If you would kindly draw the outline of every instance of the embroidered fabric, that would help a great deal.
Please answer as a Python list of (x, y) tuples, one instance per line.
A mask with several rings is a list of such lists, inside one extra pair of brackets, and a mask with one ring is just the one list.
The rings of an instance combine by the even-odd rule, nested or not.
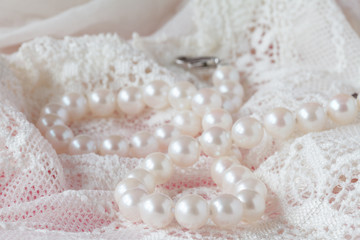
[[(1, 56), (0, 63), (0, 232), (2, 239), (139, 239), (360, 239), (360, 188), (358, 179), (360, 172), (360, 117), (354, 123), (343, 127), (329, 122), (326, 131), (306, 134), (295, 132), (287, 141), (278, 141), (266, 136), (260, 145), (248, 151), (242, 151), (244, 162), (269, 188), (264, 218), (255, 224), (243, 224), (231, 231), (218, 229), (211, 223), (195, 232), (183, 229), (174, 221), (167, 229), (153, 229), (141, 223), (130, 223), (120, 215), (113, 198), (113, 190), (125, 174), (138, 165), (140, 159), (90, 154), (77, 156), (58, 155), (34, 125), (43, 106), (50, 101), (56, 101), (66, 90), (89, 91), (101, 87), (117, 90), (126, 85), (141, 85), (159, 78), (169, 83), (190, 80), (199, 87), (209, 85), (210, 72), (188, 72), (173, 65), (173, 59), (179, 55), (215, 55), (226, 59), (240, 70), (246, 94), (244, 107), (233, 117), (250, 116), (260, 119), (272, 107), (284, 106), (294, 112), (304, 102), (315, 101), (325, 105), (329, 98), (340, 92), (351, 93), (360, 91), (360, 40), (334, 1), (277, 1), (197, 0), (189, 3), (179, 15), (193, 13), (194, 30), (189, 34), (173, 37), (166, 34), (173, 21), (152, 37), (144, 38), (136, 36), (128, 42), (111, 33), (58, 40), (46, 37), (38, 38), (22, 45), (15, 54)], [(136, 130), (151, 129), (172, 119), (175, 111), (167, 109), (160, 112), (148, 111), (140, 118), (118, 117), (103, 119), (86, 119), (71, 126), (75, 133), (88, 133), (98, 140), (111, 133), (130, 137)], [(175, 200), (190, 192), (199, 193), (208, 200), (220, 192), (210, 178), (209, 169), (212, 159), (203, 157), (191, 169), (177, 170), (170, 182), (155, 190), (165, 192)]]

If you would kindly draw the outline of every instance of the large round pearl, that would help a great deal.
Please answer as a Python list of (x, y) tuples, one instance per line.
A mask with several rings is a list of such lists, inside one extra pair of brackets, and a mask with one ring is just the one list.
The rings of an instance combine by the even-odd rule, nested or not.
[(169, 85), (165, 82), (160, 80), (156, 80), (146, 85), (143, 89), (143, 100), (146, 105), (152, 108), (156, 109), (160, 109), (165, 107), (168, 106), (168, 97)]
[(223, 192), (228, 193), (233, 193), (234, 191), (235, 185), (240, 181), (254, 176), (251, 171), (247, 168), (243, 166), (239, 165), (234, 165), (230, 167), (223, 173), (222, 186), (222, 188)]
[(297, 117), (296, 117), (299, 128), (304, 132), (312, 132), (319, 131), (323, 130), (324, 127), (326, 122), (326, 116), (325, 112), (323, 108), (320, 104), (316, 103), (305, 103), (307, 104), (303, 104), (297, 112)]
[(133, 157), (141, 158), (146, 156), (151, 153), (159, 150), (159, 145), (154, 135), (150, 133), (145, 131), (140, 131), (142, 132), (136, 132), (131, 139), (131, 152)]
[(206, 130), (212, 127), (218, 126), (216, 127), (221, 127), (226, 130), (230, 130), (232, 126), (233, 121), (231, 115), (226, 111), (222, 109), (213, 109), (204, 114), (204, 115), (202, 119), (202, 126), (203, 130)]
[(169, 91), (168, 99), (170, 104), (174, 109), (181, 110), (190, 109), (191, 107), (191, 101), (194, 94), (196, 93), (196, 89), (194, 85), (187, 81), (177, 82)]
[(229, 132), (224, 129), (220, 127), (212, 127), (207, 130), (203, 132), (200, 138), (200, 142), (203, 150), (206, 154), (212, 157), (215, 157), (228, 155), (231, 149), (232, 145), (232, 141)]
[(180, 130), (181, 133), (191, 136), (195, 136), (198, 135), (201, 130), (201, 120), (199, 116), (193, 112), (189, 110), (185, 110), (178, 113), (177, 113), (173, 119), (173, 124), (176, 128)]
[(180, 131), (172, 125), (168, 124), (166, 124), (156, 128), (156, 129), (154, 134), (159, 144), (159, 150), (162, 152), (167, 152), (170, 141), (175, 137), (177, 137), (181, 135)]
[(75, 137), (70, 141), (69, 146), (68, 153), (71, 155), (75, 155), (92, 153), (96, 153), (97, 149), (97, 147), (96, 143), (90, 136), (84, 135), (79, 135)]
[(154, 175), (152, 174), (148, 171), (144, 169), (138, 168), (133, 170), (125, 177), (128, 178), (134, 178), (141, 182), (146, 188), (148, 192), (153, 192), (155, 188), (156, 184)]
[(244, 91), (242, 86), (240, 83), (232, 82), (231, 82), (227, 81), (229, 82), (224, 82), (216, 86), (216, 89), (218, 93), (222, 96), (222, 102), (223, 100), (222, 106), (223, 108), (231, 113), (234, 113), (238, 111), (242, 105), (244, 96)]
[(64, 125), (64, 121), (58, 115), (50, 114), (46, 114), (42, 116), (41, 116), (38, 121), (36, 125), (40, 132), (44, 135), (49, 128), (56, 125)]
[(100, 144), (99, 149), (100, 155), (118, 155), (119, 157), (123, 157), (128, 155), (129, 151), (129, 144), (123, 137), (115, 135), (111, 136), (109, 136), (102, 140)]
[(162, 184), (166, 182), (172, 177), (174, 170), (173, 164), (169, 156), (166, 154), (158, 152), (156, 152), (148, 155), (143, 161), (141, 167), (150, 172), (155, 178), (155, 183), (158, 184)]
[(161, 193), (153, 193), (145, 197), (144, 197), (139, 205), (139, 210), (141, 218), (145, 224), (149, 225), (156, 228), (164, 228), (172, 222), (174, 215), (172, 211), (174, 206), (173, 202), (168, 196)]
[(207, 222), (209, 215), (209, 207), (207, 201), (198, 195), (187, 195), (178, 200), (175, 207), (175, 217), (178, 223), (182, 226), (188, 229), (194, 230), (204, 226)]
[(290, 136), (293, 132), (295, 127), (295, 119), (292, 113), (288, 110), (284, 108), (274, 108), (264, 116), (264, 126), (268, 133), (275, 138), (285, 139)]
[(243, 215), (243, 219), (249, 222), (253, 222), (260, 219), (263, 214), (264, 214), (265, 208), (265, 200), (263, 196), (256, 192), (251, 190), (244, 190), (239, 192), (236, 196), (243, 204), (243, 210), (244, 208)]
[(88, 105), (86, 97), (82, 94), (72, 92), (67, 94), (66, 94), (61, 98), (61, 102), (67, 109), (69, 114), (70, 120), (78, 120), (84, 117), (88, 111)]
[(133, 189), (141, 189), (147, 192), (147, 190), (145, 186), (138, 180), (134, 178), (125, 178), (117, 184), (117, 185), (114, 192), (114, 197), (117, 203), (119, 201), (121, 196), (127, 191)]
[(224, 228), (232, 228), (236, 226), (241, 220), (243, 215), (243, 208), (242, 204), (240, 200), (234, 196), (230, 194), (222, 194), (217, 197), (211, 201), (210, 206), (211, 218), (214, 223), (218, 226)]
[(128, 115), (135, 115), (139, 114), (143, 111), (145, 107), (145, 103), (143, 101), (142, 92), (140, 88), (132, 86), (128, 87), (126, 87), (120, 90), (120, 91), (117, 96), (117, 105), (121, 112), (123, 112)]
[(115, 96), (113, 92), (109, 90), (105, 89), (98, 89), (88, 94), (88, 101), (89, 107), (93, 115), (99, 117), (106, 117), (112, 115), (114, 112), (116, 107)]
[(255, 119), (250, 117), (246, 117), (240, 119), (235, 122), (232, 128), (232, 138), (237, 146), (239, 147), (248, 149), (253, 147), (260, 143), (263, 137), (264, 131), (262, 126), (260, 122), (259, 122)]
[(215, 86), (217, 86), (222, 83), (227, 82), (233, 82), (237, 83), (240, 81), (240, 77), (239, 73), (237, 69), (231, 66), (219, 66), (214, 72), (212, 78), (214, 87)]
[(265, 199), (267, 194), (267, 189), (264, 183), (258, 179), (251, 177), (253, 178), (249, 178), (242, 180), (235, 185), (234, 189), (233, 194), (237, 195), (240, 191), (245, 190), (251, 190), (257, 192), (263, 196)]
[(327, 108), (327, 112), (330, 118), (335, 122), (343, 125), (352, 123), (355, 119), (357, 115), (357, 105), (356, 101), (352, 96), (345, 94), (339, 94), (331, 99)]
[(191, 166), (198, 161), (200, 153), (200, 149), (199, 144), (197, 140), (189, 136), (181, 136), (172, 140), (169, 145), (168, 154), (172, 160), (174, 164), (180, 167), (187, 167)]
[(193, 96), (191, 106), (192, 104), (192, 108), (195, 113), (202, 116), (203, 115), (209, 110), (217, 108), (221, 108), (222, 102), (221, 97), (215, 90), (208, 88), (205, 88), (201, 89)]
[(69, 114), (66, 108), (62, 105), (55, 103), (48, 103), (43, 109), (41, 115), (51, 114), (55, 115), (59, 117), (65, 122), (67, 122), (69, 119)]
[(48, 129), (45, 136), (46, 138), (51, 144), (58, 154), (63, 153), (64, 153), (68, 150), (68, 146), (70, 141), (74, 136), (72, 130), (68, 127), (64, 125), (56, 125)]
[(119, 209), (119, 210), (122, 215), (122, 216), (131, 221), (136, 222), (140, 221), (141, 219), (139, 209), (139, 205), (142, 199), (146, 196), (147, 192), (141, 189), (137, 188), (133, 189), (131, 189), (127, 191), (119, 197), (119, 199), (117, 202)]
[(213, 162), (211, 166), (211, 176), (214, 182), (219, 186), (221, 186), (224, 172), (229, 168), (236, 163), (236, 159), (235, 158), (226, 156), (227, 157), (222, 157)]

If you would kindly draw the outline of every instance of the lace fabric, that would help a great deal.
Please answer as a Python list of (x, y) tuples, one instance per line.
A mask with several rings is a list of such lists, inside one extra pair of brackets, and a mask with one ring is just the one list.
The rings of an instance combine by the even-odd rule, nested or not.
[[(296, 132), (286, 141), (278, 141), (266, 136), (260, 145), (248, 151), (242, 151), (244, 162), (268, 187), (267, 207), (263, 219), (255, 224), (243, 224), (231, 231), (218, 229), (211, 223), (195, 232), (183, 229), (174, 221), (167, 229), (153, 229), (141, 223), (130, 223), (120, 215), (113, 198), (113, 190), (125, 174), (138, 165), (140, 159), (90, 154), (78, 156), (57, 155), (34, 125), (43, 106), (50, 101), (55, 101), (65, 92), (71, 90), (87, 92), (100, 87), (116, 90), (128, 85), (138, 86), (159, 78), (169, 83), (188, 79), (199, 86), (208, 86), (211, 72), (188, 72), (173, 66), (173, 59), (179, 55), (217, 55), (234, 64), (240, 70), (246, 94), (244, 105), (235, 117), (251, 115), (259, 119), (272, 107), (285, 106), (294, 112), (304, 102), (315, 101), (325, 105), (329, 98), (340, 92), (351, 93), (360, 90), (360, 40), (334, 2), (317, 0), (305, 3), (300, 1), (211, 1), (197, 0), (188, 4), (184, 11), (192, 11), (194, 30), (188, 35), (172, 37), (161, 31), (148, 39), (136, 36), (130, 41), (121, 40), (117, 35), (108, 34), (56, 40), (48, 37), (38, 38), (22, 45), (16, 53), (2, 56), (0, 64), (0, 233), (3, 239), (65, 239), (297, 239), (360, 239), (360, 188), (359, 184), (360, 128), (359, 118), (352, 125), (338, 126), (329, 122), (325, 131), (306, 135)], [(86, 119), (71, 126), (75, 133), (88, 133), (98, 140), (112, 132), (128, 138), (141, 128), (151, 130), (158, 125), (171, 120), (174, 110), (159, 111), (149, 111), (139, 118), (120, 116), (108, 119)], [(190, 192), (198, 193), (208, 199), (213, 198), (219, 191), (210, 178), (209, 167), (213, 159), (202, 157), (193, 168), (183, 170), (177, 169), (171, 181), (155, 190), (165, 192), (175, 200)]]

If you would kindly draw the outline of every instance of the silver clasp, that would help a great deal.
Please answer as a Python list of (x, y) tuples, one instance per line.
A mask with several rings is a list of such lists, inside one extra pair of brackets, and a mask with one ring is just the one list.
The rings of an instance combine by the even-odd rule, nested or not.
[(189, 69), (194, 68), (216, 68), (221, 62), (221, 60), (219, 58), (211, 56), (197, 57), (180, 56), (175, 59), (175, 63), (182, 66), (189, 68)]

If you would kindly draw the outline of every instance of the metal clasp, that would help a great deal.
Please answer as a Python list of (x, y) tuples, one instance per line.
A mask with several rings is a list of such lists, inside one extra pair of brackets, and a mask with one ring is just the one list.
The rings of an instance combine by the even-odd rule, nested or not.
[(194, 68), (216, 68), (221, 62), (221, 60), (219, 58), (211, 56), (196, 57), (180, 56), (175, 59), (175, 63), (182, 66), (189, 68), (189, 69)]

